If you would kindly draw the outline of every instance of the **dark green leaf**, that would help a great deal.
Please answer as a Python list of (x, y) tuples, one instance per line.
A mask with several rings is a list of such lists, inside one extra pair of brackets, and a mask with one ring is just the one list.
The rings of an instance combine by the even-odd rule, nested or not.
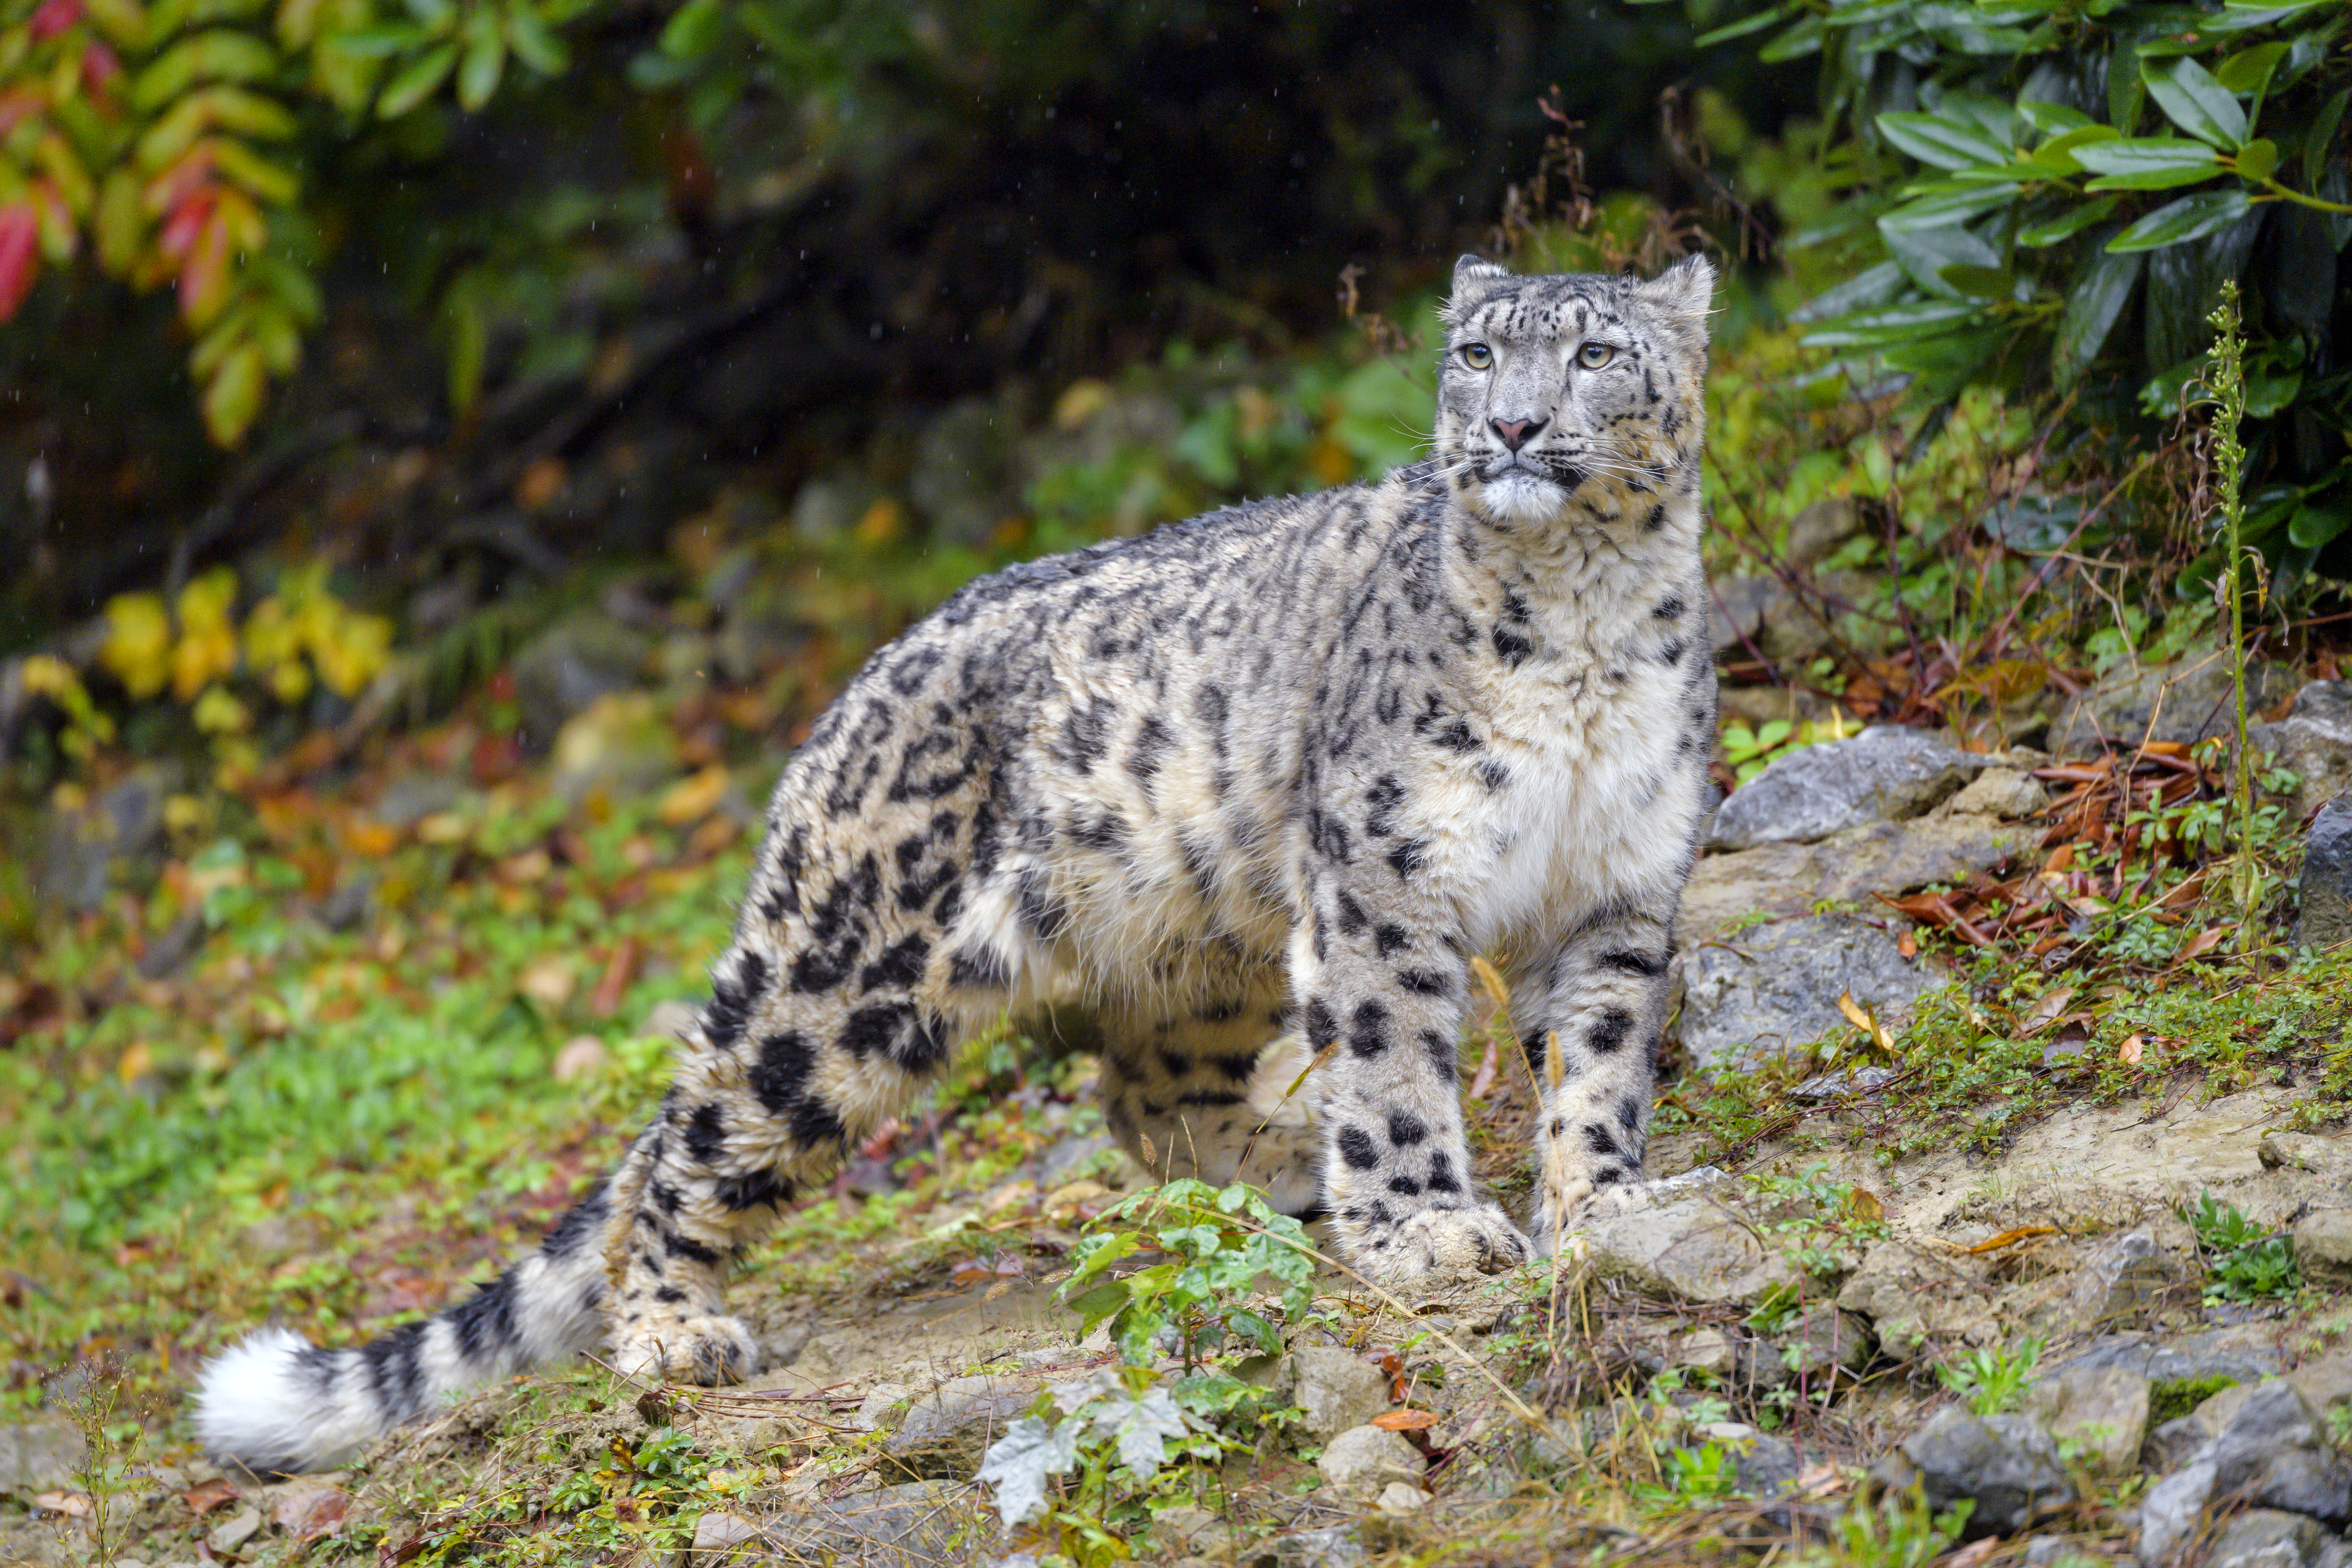
[(2192, 58), (2183, 57), (2163, 63), (2142, 60), (2142, 76), (2148, 92), (2169, 120), (2193, 136), (2219, 147), (2235, 147), (2244, 141), (2248, 129), (2243, 110), (2235, 94), (2224, 87)]
[(1805, 17), (1762, 47), (1758, 53), (1759, 60), (1768, 64), (1783, 62), (1820, 52), (1824, 30), (1822, 22), (1817, 17)]
[(2109, 53), (2106, 70), (2109, 123), (2128, 137), (2135, 132), (2145, 97), (2145, 89), (2139, 73), (2133, 37), (2127, 34), (2117, 38)]
[(2316, 184), (2326, 163), (2327, 155), (2344, 115), (2348, 99), (2352, 99), (2352, 89), (2339, 89), (2322, 105), (2305, 133), (2303, 150), (2303, 169), (2306, 184)]
[(2214, 79), (2228, 91), (2255, 100), (2255, 114), (2250, 118), (2258, 119), (2260, 103), (2279, 61), (2288, 53), (2289, 45), (2276, 41), (2241, 50), (2223, 60), (2214, 72)]
[(662, 52), (676, 58), (695, 58), (716, 49), (727, 24), (727, 13), (719, 0), (689, 0), (670, 16), (661, 34), (659, 43)]
[(510, 0), (505, 16), (507, 38), (516, 56), (531, 69), (543, 75), (554, 75), (566, 68), (569, 53), (541, 15), (533, 0)]
[(2275, 171), (2278, 160), (2277, 147), (2268, 138), (2256, 138), (2246, 142), (2239, 149), (2235, 158), (2236, 170), (2242, 178), (2258, 183), (2268, 179)]
[(2159, 137), (2116, 140), (2084, 144), (2072, 150), (2072, 155), (2085, 167), (2102, 175), (2085, 187), (2092, 191), (2127, 189), (2158, 189), (2197, 183), (2220, 174), (2217, 153), (2204, 143), (2179, 138)]
[(2095, 252), (2069, 292), (2053, 346), (2052, 363), (2053, 380), (2062, 390), (2072, 385), (2100, 353), (2127, 303), (2139, 277), (2141, 262), (2137, 254), (2116, 255)]
[(2179, 199), (2137, 220), (2108, 243), (2107, 251), (2117, 254), (2157, 249), (2204, 237), (2243, 216), (2250, 208), (2250, 197), (2242, 189), (2199, 194)]
[(2039, 248), (2055, 245), (2107, 218), (2120, 203), (2121, 196), (2106, 195), (2070, 209), (2056, 217), (2026, 227), (2018, 232), (2017, 242), (2021, 246)]
[(2014, 185), (1977, 187), (1939, 184), (1883, 216), (1878, 221), (1882, 232), (1891, 233), (1953, 226), (2007, 205), (2015, 197)]
[(1981, 307), (1972, 301), (1925, 302), (1839, 318), (1807, 334), (1802, 341), (1807, 346), (1878, 348), (1959, 330), (1980, 312)]
[(1942, 268), (1940, 277), (1962, 295), (1986, 300), (2006, 300), (2014, 296), (2016, 281), (2013, 272), (2006, 268), (1968, 264), (1955, 264)]
[(1754, 33), (1774, 26), (1787, 18), (1796, 8), (1790, 5), (1777, 5), (1700, 35), (1692, 40), (1692, 47), (1703, 48)]
[(428, 41), (431, 37), (424, 28), (406, 25), (394, 26), (331, 33), (322, 41), (320, 47), (360, 58), (384, 58), (406, 53)]
[(1889, 300), (1902, 287), (1905, 276), (1898, 263), (1891, 260), (1878, 264), (1808, 301), (1792, 314), (1797, 321), (1826, 321)]
[(2315, 549), (2330, 542), (2352, 527), (2352, 500), (2336, 492), (2306, 500), (2297, 507), (2288, 528), (2288, 538), (2294, 545), (2306, 549)]
[(2032, 100), (2021, 100), (2016, 106), (2016, 112), (2036, 130), (2053, 135), (2097, 124), (2089, 115), (2068, 105)]
[(1957, 265), (1998, 268), (2000, 256), (1987, 240), (1962, 227), (1945, 227), (1914, 231), (1882, 231), (1889, 250), (1916, 284), (1928, 293), (1956, 298), (1958, 290), (1943, 278), (1944, 268)]
[(440, 46), (405, 67), (386, 86), (376, 107), (379, 117), (389, 120), (405, 113), (428, 98), (457, 66), (460, 47), (454, 42)]
[(2074, 154), (2077, 148), (2087, 144), (2119, 141), (2122, 135), (2112, 127), (2095, 124), (2069, 131), (2051, 138), (2035, 150), (2032, 155), (2035, 163), (2045, 165), (2060, 175), (2069, 175), (2082, 172), (2084, 166)]
[(462, 107), (470, 112), (478, 111), (488, 102), (502, 74), (506, 57), (506, 42), (499, 16), (485, 5), (470, 13), (465, 30), (465, 53), (457, 75), (457, 97)]

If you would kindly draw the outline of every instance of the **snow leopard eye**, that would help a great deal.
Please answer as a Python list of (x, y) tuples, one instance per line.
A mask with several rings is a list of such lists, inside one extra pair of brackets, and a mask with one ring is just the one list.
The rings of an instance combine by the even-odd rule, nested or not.
[(1462, 360), (1470, 369), (1481, 371), (1490, 368), (1493, 363), (1493, 355), (1489, 346), (1482, 342), (1474, 342), (1464, 345), (1459, 351)]
[(1596, 342), (1587, 342), (1578, 350), (1577, 363), (1585, 369), (1599, 369), (1608, 364), (1615, 356), (1616, 351), (1610, 345)]

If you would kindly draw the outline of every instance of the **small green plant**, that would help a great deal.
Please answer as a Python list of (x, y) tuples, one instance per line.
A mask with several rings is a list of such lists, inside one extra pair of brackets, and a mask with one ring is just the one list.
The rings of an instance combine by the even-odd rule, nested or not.
[(1738, 1483), (1737, 1459), (1727, 1445), (1711, 1440), (1696, 1446), (1671, 1449), (1663, 1457), (1665, 1484), (1683, 1500), (1692, 1502), (1710, 1502), (1730, 1496)]
[(1874, 1503), (1857, 1503), (1836, 1518), (1828, 1542), (1798, 1556), (1800, 1568), (1923, 1568), (1958, 1538), (1974, 1504), (1972, 1500), (1962, 1500), (1943, 1514), (1935, 1514), (1916, 1487), (1907, 1491), (1886, 1493)]
[(89, 1508), (91, 1562), (110, 1568), (122, 1546), (115, 1505), (120, 1498), (135, 1488), (129, 1473), (145, 1439), (145, 1427), (135, 1409), (126, 1410), (126, 1368), (110, 1352), (78, 1362), (75, 1371), (78, 1385), (63, 1404), (64, 1415), (83, 1439), (82, 1456), (73, 1476)]
[[(2212, 424), (2215, 504), (2223, 533), (2224, 564), (2216, 585), (2228, 603), (2234, 704), (2233, 762), (2231, 796), (2238, 839), (2238, 856), (2231, 881), (2239, 921), (2238, 944), (2242, 951), (2256, 944), (2261, 869), (2255, 853), (2251, 751), (2248, 743), (2242, 578), (2244, 572), (2241, 479), (2246, 455), (2239, 435), (2247, 403), (2237, 280), (2226, 278), (2221, 283), (2220, 303), (2208, 318), (2216, 333), (2209, 361), (2209, 377), (2215, 402)], [(2258, 571), (2251, 574), (2258, 589), (2263, 578)]]
[[(1134, 1194), (1094, 1221), (1074, 1253), (1075, 1268), (1063, 1287), (1064, 1300), (1083, 1315), (1085, 1334), (1108, 1320), (1122, 1355), (1131, 1365), (1149, 1365), (1163, 1331), (1174, 1330), (1188, 1373), (1197, 1367), (1202, 1355), (1236, 1338), (1268, 1354), (1280, 1354), (1283, 1344), (1273, 1322), (1247, 1301), (1266, 1279), (1279, 1287), (1278, 1307), (1286, 1321), (1303, 1321), (1311, 1299), (1312, 1268), (1301, 1223), (1272, 1210), (1261, 1194), (1238, 1183), (1221, 1190), (1188, 1178)], [(1152, 1250), (1167, 1259), (1113, 1277), (1115, 1266)]]
[(2021, 1395), (2044, 1346), (2038, 1337), (2020, 1342), (2013, 1349), (1978, 1349), (1969, 1351), (1954, 1363), (1938, 1366), (1937, 1376), (1947, 1388), (1962, 1398), (1978, 1415), (1998, 1415), (2012, 1407)]
[(2206, 1193), (2193, 1208), (2184, 1213), (2207, 1257), (2208, 1280), (2204, 1294), (2208, 1303), (2242, 1303), (2292, 1294), (2301, 1284), (2299, 1270), (2286, 1237), (2256, 1225), (2240, 1210)]

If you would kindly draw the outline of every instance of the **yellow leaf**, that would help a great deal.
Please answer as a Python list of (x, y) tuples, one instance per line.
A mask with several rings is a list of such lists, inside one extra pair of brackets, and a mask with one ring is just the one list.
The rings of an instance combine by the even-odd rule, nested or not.
[(171, 628), (169, 617), (161, 596), (148, 592), (116, 595), (105, 607), (108, 636), (99, 653), (100, 662), (120, 679), (134, 699), (144, 700), (162, 691), (170, 676)]
[(730, 781), (729, 770), (723, 765), (715, 764), (673, 784), (663, 795), (656, 810), (660, 820), (668, 826), (679, 826), (705, 816), (719, 804)]
[(126, 1049), (118, 1064), (118, 1076), (121, 1082), (130, 1084), (147, 1075), (152, 1068), (152, 1059), (151, 1048), (145, 1041), (137, 1041)]
[(1854, 1001), (1849, 992), (1842, 992), (1836, 1002), (1840, 1011), (1853, 1026), (1863, 1030), (1879, 1048), (1891, 1053), (1895, 1047), (1891, 1035), (1872, 1013)]
[(206, 688), (194, 704), (192, 718), (199, 730), (211, 734), (239, 734), (250, 726), (251, 717), (244, 703), (223, 686), (213, 685)]
[(2141, 1036), (2136, 1033), (2127, 1037), (2118, 1047), (2117, 1060), (2126, 1065), (2137, 1065), (2141, 1062), (2144, 1053), (2144, 1043)]

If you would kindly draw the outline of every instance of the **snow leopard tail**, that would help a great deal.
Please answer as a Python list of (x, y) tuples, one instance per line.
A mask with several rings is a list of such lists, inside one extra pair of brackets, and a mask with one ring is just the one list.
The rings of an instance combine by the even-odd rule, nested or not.
[(601, 1310), (608, 1279), (606, 1236), (615, 1177), (610, 1177), (553, 1226), (536, 1252), (512, 1264), (473, 1296), (430, 1319), (411, 1322), (361, 1347), (330, 1351), (284, 1328), (261, 1329), (211, 1362), (200, 1376), (195, 1425), (205, 1447), (216, 1462), (269, 1475), (331, 1468), (351, 1460), (384, 1432), (437, 1409), (446, 1395), (601, 1343), (605, 1334)]

